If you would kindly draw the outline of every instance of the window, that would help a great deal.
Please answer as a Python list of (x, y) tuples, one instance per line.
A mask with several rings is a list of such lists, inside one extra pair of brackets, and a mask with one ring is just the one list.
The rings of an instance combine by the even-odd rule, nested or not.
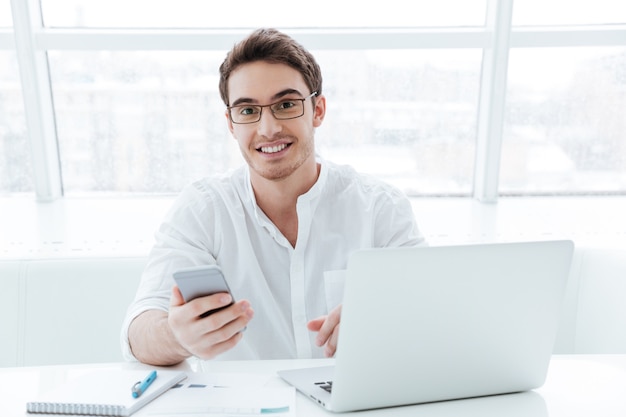
[[(226, 128), (223, 105), (217, 92), (218, 68), (227, 50), (206, 51), (116, 50), (94, 51), (52, 50), (48, 53), (64, 193), (68, 195), (89, 192), (176, 192), (193, 179), (230, 169), (243, 163), (238, 149)], [(324, 72), (324, 93), (328, 96), (329, 113), (317, 136), (318, 152), (327, 159), (353, 165), (361, 171), (379, 176), (412, 194), (471, 194), (481, 57), (481, 48), (465, 49), (365, 49), (313, 50)], [(239, 2), (237, 15), (230, 13), (230, 6), (189, 0), (177, 3), (152, 1), (96, 2), (47, 0), (42, 2), (44, 23), (51, 27), (88, 28), (195, 28), (199, 27), (220, 28), (246, 26), (246, 18), (250, 19), (249, 27), (266, 6), (254, 1)], [(310, 13), (291, 15), (275, 13), (273, 25), (285, 27), (310, 27), (321, 22), (326, 27), (470, 26), (483, 27), (486, 1), (468, 1), (446, 0), (436, 7), (424, 2), (416, 4), (421, 12), (412, 16), (397, 14), (403, 2), (394, 1), (376, 9), (352, 13), (353, 3), (341, 3), (347, 12), (328, 13), (331, 2), (322, 2)]]
[[(175, 192), (192, 179), (221, 172), (243, 163), (239, 151), (226, 128), (224, 109), (217, 90), (217, 69), (226, 52), (168, 51), (117, 51), (81, 52), (51, 51), (49, 56), (65, 193), (93, 191), (146, 192)], [(314, 51), (325, 73), (324, 93), (330, 97), (328, 116), (317, 136), (318, 152), (324, 157), (382, 177), (414, 193), (441, 192), (456, 194), (471, 192), (480, 64), (480, 51), (392, 51)], [(362, 69), (355, 78), (354, 66)]]
[(15, 54), (12, 52), (0, 51), (0, 190), (10, 190), (16, 192), (33, 192), (31, 156), (26, 131), (24, 110)]
[(12, 27), (10, 0), (0, 0), (0, 28), (5, 28)]
[(225, 121), (224, 107), (217, 90), (217, 69), (226, 52), (186, 51), (50, 51), (49, 56), (65, 194), (95, 191), (136, 192), (178, 192), (186, 184), (194, 179), (224, 171), (242, 163), (235, 141), (230, 138)]
[(11, 31), (7, 29), (12, 27), (11, 10), (9, 0), (0, 0), (0, 194), (6, 191), (21, 193), (34, 191), (32, 169), (31, 155), (27, 136), (22, 91), (20, 83), (19, 70), (11, 36)]
[[(237, 13), (232, 13), (233, 4), (191, 0), (93, 0), (27, 0), (30, 7), (11, 11), (9, 0), (0, 0), (0, 193), (33, 192), (44, 195), (40, 184), (50, 184), (60, 196), (93, 193), (177, 193), (187, 182), (239, 166), (243, 160), (225, 125), (224, 107), (217, 92), (217, 69), (229, 47), (258, 25), (258, 16), (264, 14), (263, 25), (282, 28), (312, 50), (322, 67), (329, 114), (315, 136), (319, 155), (383, 178), (411, 195), (483, 196), (481, 171), (499, 179), (490, 186), (493, 195), (626, 193), (626, 138), (623, 113), (626, 97), (626, 3), (613, 0), (578, 1), (552, 0), (452, 0), (412, 2), (412, 13), (403, 13), (406, 1), (392, 0), (367, 8), (358, 2), (321, 0), (305, 12), (266, 13), (268, 4), (249, 0), (237, 1)], [(33, 75), (51, 96), (50, 102), (38, 102), (20, 86), (33, 84), (27, 77)], [(494, 64), (504, 71), (506, 82), (486, 91), (488, 64)], [(24, 22), (38, 21), (27, 14), (42, 15), (42, 26), (27, 30), (34, 51), (24, 42)], [(490, 140), (482, 141), (482, 127), (501, 118), (501, 128), (488, 132)], [(40, 118), (51, 119), (43, 134), (32, 134)], [(11, 15), (16, 15), (16, 43), (13, 47)], [(32, 160), (51, 162), (43, 169)], [(496, 4), (501, 14), (487, 13)], [(31, 155), (38, 148), (46, 155)], [(43, 115), (32, 109), (41, 106)]]
[[(402, 13), (407, 7), (406, 0), (388, 0), (382, 3), (364, 3), (352, 1), (318, 0), (312, 8), (281, 10), (277, 3), (254, 0), (240, 0), (236, 3), (199, 0), (118, 0), (96, 1), (72, 0), (41, 0), (45, 25), (51, 27), (124, 28), (254, 28), (258, 26), (289, 28), (332, 28), (343, 27), (356, 28), (379, 27), (421, 27), (480, 26), (484, 25), (486, 0), (439, 0), (435, 2), (424, 0), (412, 1), (410, 13)], [(263, 16), (262, 23), (258, 16)]]
[(317, 134), (318, 151), (327, 159), (352, 165), (358, 170), (380, 177), (411, 194), (418, 195), (430, 194), (469, 195), (472, 190), (472, 179), (476, 139), (477, 106), (480, 77), (481, 52), (477, 49), (463, 50), (448, 49), (444, 50), (383, 50), (328, 52), (316, 52), (325, 74), (325, 92), (330, 98), (327, 118)]
[(512, 21), (514, 26), (543, 25), (587, 25), (620, 24), (626, 23), (626, 5), (620, 0), (595, 0), (591, 1), (553, 0), (515, 0), (513, 17)]
[(500, 192), (513, 194), (596, 193), (613, 193), (626, 191), (626, 47), (572, 47), (568, 48), (520, 48), (511, 51), (501, 171)]

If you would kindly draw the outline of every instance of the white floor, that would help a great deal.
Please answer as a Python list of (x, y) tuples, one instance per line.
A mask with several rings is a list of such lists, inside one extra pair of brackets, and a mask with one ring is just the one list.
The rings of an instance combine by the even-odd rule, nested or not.
[[(153, 235), (172, 200), (172, 196), (143, 198), (64, 198), (52, 203), (38, 203), (29, 197), (0, 198), (0, 259), (15, 259), (120, 256), (142, 256), (147, 254), (153, 242)], [(431, 245), (499, 241), (521, 241), (571, 238), (580, 246), (609, 247), (626, 248), (626, 197), (527, 197), (523, 198), (501, 198), (497, 204), (484, 204), (468, 198), (413, 198), (412, 202), (420, 227)]]

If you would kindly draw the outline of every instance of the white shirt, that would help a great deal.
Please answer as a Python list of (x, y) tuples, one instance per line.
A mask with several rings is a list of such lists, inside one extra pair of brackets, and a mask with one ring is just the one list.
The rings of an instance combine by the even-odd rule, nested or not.
[(125, 358), (133, 359), (128, 343), (127, 333), (130, 322), (142, 312), (151, 309), (168, 310), (174, 271), (184, 267), (207, 264), (219, 264), (235, 299), (248, 299), (256, 314), (249, 323), (242, 339), (235, 348), (221, 355), (216, 359), (274, 359), (323, 357), (323, 349), (314, 345), (315, 334), (306, 329), (307, 321), (325, 314), (341, 302), (342, 285), (336, 281), (334, 271), (346, 269), (349, 253), (361, 248), (420, 245), (423, 241), (409, 201), (400, 191), (376, 179), (357, 174), (352, 168), (320, 160), (321, 166), (319, 178), (312, 188), (297, 199), (298, 233), (295, 249), (257, 205), (250, 181), (249, 168), (245, 166), (226, 176), (202, 179), (185, 188), (176, 200), (156, 235), (156, 243), (151, 252), (134, 301), (129, 307), (122, 331), (122, 344)]

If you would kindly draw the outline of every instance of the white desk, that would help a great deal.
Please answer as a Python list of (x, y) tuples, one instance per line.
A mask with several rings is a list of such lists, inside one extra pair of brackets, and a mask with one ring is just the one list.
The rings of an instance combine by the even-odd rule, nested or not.
[[(525, 393), (393, 408), (360, 412), (359, 416), (470, 416), (493, 417), (508, 416), (533, 417), (626, 416), (626, 355), (580, 355), (562, 356), (553, 356), (546, 384), (539, 389)], [(47, 391), (66, 379), (95, 368), (148, 368), (140, 364), (113, 363), (109, 364), (12, 368), (0, 368), (0, 416), (24, 416), (27, 398), (32, 398), (31, 393)], [(251, 373), (268, 375), (267, 386), (284, 386), (283, 381), (275, 375), (275, 370), (298, 367), (329, 364), (329, 360), (287, 360), (283, 361), (256, 361), (212, 362), (208, 370), (214, 372)], [(334, 415), (323, 410), (303, 395), (297, 394), (297, 416)]]

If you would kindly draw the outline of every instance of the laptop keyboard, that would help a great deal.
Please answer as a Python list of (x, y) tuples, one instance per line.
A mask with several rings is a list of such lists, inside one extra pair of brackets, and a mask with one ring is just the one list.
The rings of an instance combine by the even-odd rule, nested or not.
[(328, 392), (332, 392), (332, 381), (323, 381), (321, 382), (316, 382), (315, 385), (316, 385)]

